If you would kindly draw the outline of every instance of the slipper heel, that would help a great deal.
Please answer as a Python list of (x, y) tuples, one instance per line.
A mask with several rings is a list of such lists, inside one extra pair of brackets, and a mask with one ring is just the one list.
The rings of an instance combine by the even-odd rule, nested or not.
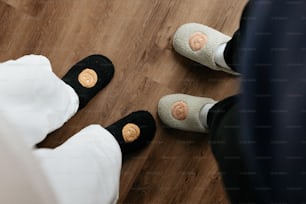
[(92, 55), (87, 57), (80, 61), (71, 68), (62, 79), (63, 81), (74, 89), (77, 94), (79, 98), (79, 110), (83, 108), (94, 96), (110, 82), (113, 77), (114, 73), (114, 67), (112, 62), (107, 57), (100, 55)]

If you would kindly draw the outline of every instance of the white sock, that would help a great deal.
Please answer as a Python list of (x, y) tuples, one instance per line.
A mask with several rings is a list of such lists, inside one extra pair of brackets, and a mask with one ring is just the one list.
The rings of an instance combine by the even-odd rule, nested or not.
[(217, 64), (222, 67), (225, 68), (231, 69), (227, 64), (224, 58), (224, 53), (226, 45), (226, 43), (222, 43), (224, 44), (219, 45), (214, 54), (214, 59), (216, 63)]
[(207, 104), (202, 107), (200, 112), (200, 116), (199, 117), (202, 124), (204, 128), (208, 128), (207, 119), (208, 113), (211, 108), (216, 104), (214, 103), (212, 104)]

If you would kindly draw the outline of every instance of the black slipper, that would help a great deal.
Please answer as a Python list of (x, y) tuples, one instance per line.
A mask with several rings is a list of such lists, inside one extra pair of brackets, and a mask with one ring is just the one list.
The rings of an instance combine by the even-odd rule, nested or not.
[(113, 77), (114, 73), (114, 67), (111, 61), (107, 57), (100, 55), (91, 55), (80, 61), (70, 69), (62, 79), (62, 80), (73, 88), (77, 94), (79, 98), (79, 110), (83, 108), (96, 94), (110, 82)]
[(119, 144), (123, 155), (125, 155), (136, 151), (144, 147), (150, 143), (155, 135), (156, 129), (155, 121), (153, 117), (149, 112), (145, 111), (138, 111), (134, 112), (123, 118), (106, 128), (115, 138)]

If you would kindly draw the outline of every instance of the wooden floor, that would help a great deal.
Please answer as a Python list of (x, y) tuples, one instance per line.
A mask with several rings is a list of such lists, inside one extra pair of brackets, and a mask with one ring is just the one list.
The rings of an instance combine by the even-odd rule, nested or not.
[(229, 203), (223, 189), (222, 182), (208, 144), (209, 136), (172, 130), (161, 124), (156, 114), (158, 100), (164, 95), (178, 92), (201, 96), (208, 96), (218, 100), (239, 92), (239, 79), (220, 72), (213, 72), (186, 59), (175, 53), (171, 46), (172, 36), (179, 25), (189, 22), (196, 22), (206, 24), (231, 36), (238, 26), (240, 15), (247, 0), (102, 0), (0, 0), (0, 61), (17, 58), (30, 53), (45, 55), (50, 59), (55, 73), (60, 77), (64, 75), (71, 66), (79, 60), (91, 54), (98, 53), (108, 56), (114, 63), (116, 72), (114, 78), (108, 87), (100, 93), (81, 111), (60, 129), (51, 135), (40, 145), (46, 147), (55, 147), (61, 144), (71, 136), (89, 124), (98, 123), (106, 126), (133, 111), (142, 109), (150, 111), (156, 118), (158, 125), (158, 131), (152, 144), (143, 151), (125, 159), (122, 171), (119, 203), (167, 204), (172, 203), (204, 204)]

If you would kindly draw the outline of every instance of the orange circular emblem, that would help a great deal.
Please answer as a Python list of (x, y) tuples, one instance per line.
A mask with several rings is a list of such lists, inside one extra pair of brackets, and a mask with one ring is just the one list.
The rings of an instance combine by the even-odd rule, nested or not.
[(135, 141), (140, 135), (140, 128), (136, 125), (132, 123), (129, 123), (125, 125), (122, 130), (122, 134), (125, 141), (125, 142), (129, 143)]
[(194, 51), (197, 51), (203, 48), (203, 46), (204, 48), (206, 44), (208, 40), (208, 39), (207, 35), (204, 34), (200, 32), (198, 32), (194, 33), (194, 34), (190, 36), (189, 40), (189, 44), (190, 48)]
[(81, 85), (86, 88), (91, 88), (95, 86), (98, 80), (98, 78), (97, 74), (94, 70), (87, 68), (85, 69), (79, 74), (78, 79)]
[(182, 101), (178, 101), (180, 102), (177, 102), (172, 105), (171, 112), (173, 117), (178, 120), (185, 120), (187, 118), (188, 112), (188, 107), (186, 103)]

